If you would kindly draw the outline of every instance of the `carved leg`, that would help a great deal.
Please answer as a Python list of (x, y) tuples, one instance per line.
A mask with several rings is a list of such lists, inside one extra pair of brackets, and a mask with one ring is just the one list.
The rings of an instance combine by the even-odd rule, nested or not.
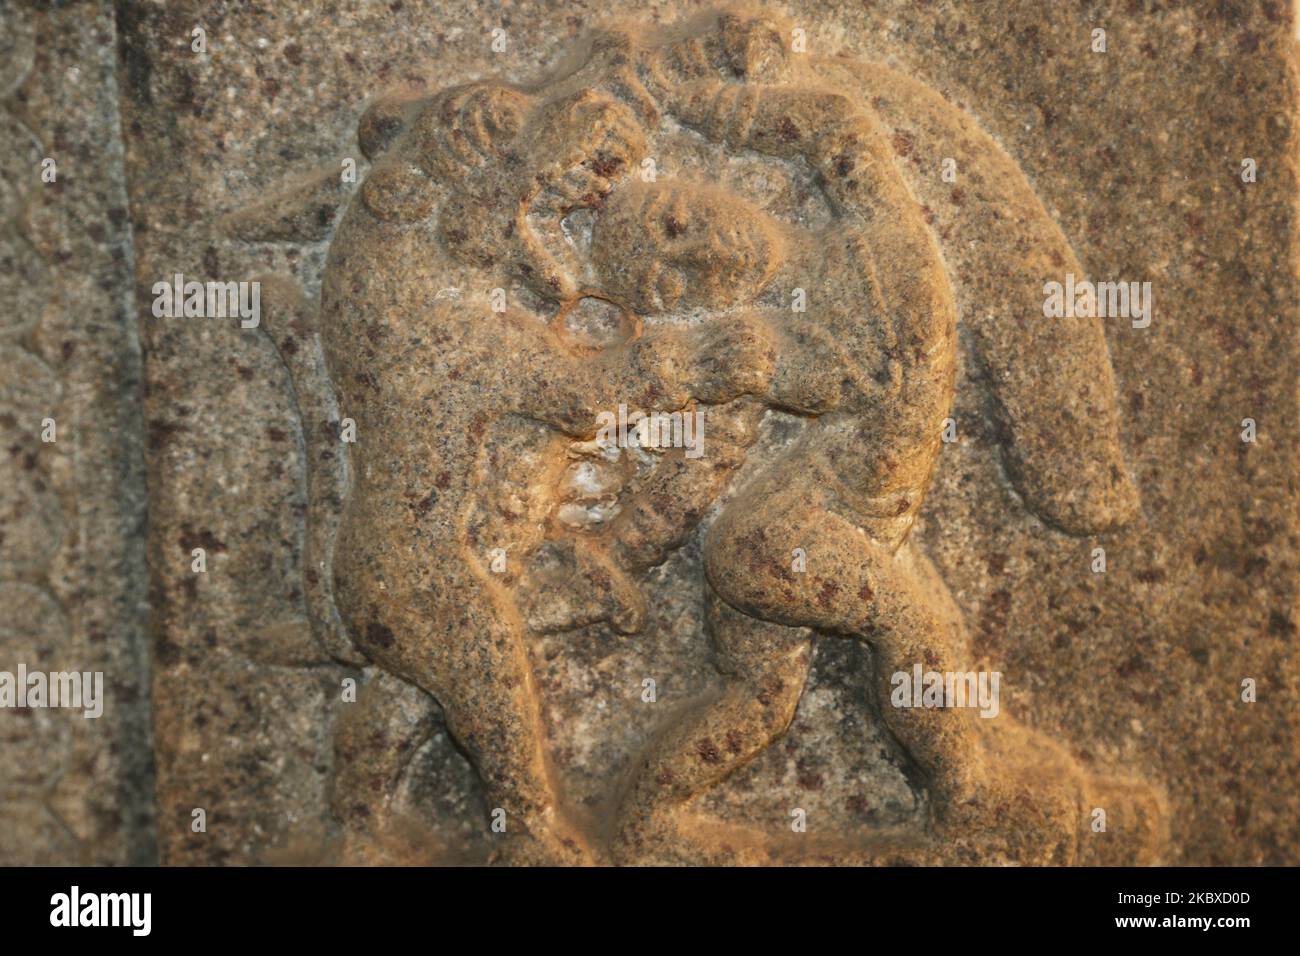
[(439, 702), (444, 706), (449, 731), (469, 755), (484, 784), (489, 811), (505, 810), (505, 829), (498, 858), (516, 863), (569, 864), (591, 863), (591, 851), (580, 831), (566, 819), (559, 805), (547, 758), (539, 704), (534, 678), (517, 615), (504, 611), (484, 586), (460, 605), (460, 634), (453, 635), (441, 662)]
[[(891, 554), (847, 520), (821, 506), (831, 498), (799, 485), (786, 489), (768, 480), (729, 505), (712, 530), (705, 556), (708, 576), (722, 598), (766, 619), (866, 638), (874, 650), (874, 677), (882, 720), (926, 777), (937, 823), (944, 829), (996, 842), (1008, 858), (1038, 864), (1098, 858), (1118, 845), (1130, 847), (1134, 859), (1149, 862), (1157, 857), (1162, 843), (1160, 794), (1147, 788), (1090, 777), (1060, 746), (1005, 714), (985, 722), (973, 708), (893, 707), (891, 675), (911, 672), (914, 664), (939, 672), (978, 670), (968, 650), (959, 614), (934, 570), (902, 550)], [(1127, 839), (1106, 841), (1089, 832), (1083, 810), (1099, 804), (1123, 827)], [(806, 550), (805, 571), (793, 572), (789, 555), (796, 546)]]
[[(708, 578), (725, 601), (766, 620), (865, 638), (874, 649), (876, 686), (882, 720), (925, 775), (939, 811), (970, 797), (981, 772), (975, 711), (965, 708), (892, 707), (890, 700), (894, 672), (910, 673), (918, 662), (926, 671), (965, 671), (973, 668), (960, 629), (947, 622), (905, 562), (847, 520), (826, 507), (832, 496), (801, 481), (786, 483), (771, 479), (758, 484), (727, 507), (712, 530), (705, 555)], [(804, 549), (803, 571), (795, 570), (792, 554), (796, 548)]]
[(489, 811), (504, 810), (505, 833), (493, 833), (502, 842), (500, 855), (518, 862), (589, 863), (592, 856), (583, 836), (560, 812), (546, 756), (535, 682), (523, 638), (524, 626), (506, 596), (479, 577), (470, 560), (457, 548), (429, 554), (427, 567), (439, 569), (439, 578), (431, 580), (408, 562), (382, 562), (383, 554), (354, 546), (341, 549), (336, 559), (340, 601), (360, 647), (380, 666), (431, 693), (443, 707), (449, 732), (468, 755), (481, 778)]
[(726, 605), (709, 589), (708, 626), (717, 652), (717, 665), (726, 682), (720, 694), (705, 701), (677, 719), (650, 744), (622, 801), (614, 850), (617, 857), (644, 858), (647, 850), (671, 841), (674, 829), (673, 812), (693, 797), (711, 788), (761, 752), (786, 731), (796, 710), (811, 663), (811, 635), (804, 629), (787, 627), (754, 619)]

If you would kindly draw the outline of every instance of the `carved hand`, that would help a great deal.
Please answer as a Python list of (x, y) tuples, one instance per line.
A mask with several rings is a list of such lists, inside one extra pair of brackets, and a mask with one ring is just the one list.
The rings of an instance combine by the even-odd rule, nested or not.
[(731, 401), (743, 395), (765, 395), (773, 375), (777, 359), (776, 336), (768, 323), (754, 314), (710, 320), (690, 331), (690, 354), (686, 385), (693, 399), (706, 403), (715, 404)]
[(653, 330), (627, 346), (627, 362), (625, 372), (632, 380), (623, 395), (645, 401), (648, 408), (679, 408), (694, 400), (713, 405), (731, 401), (743, 395), (764, 395), (776, 366), (776, 336), (766, 322), (754, 316), (712, 319), (690, 329), (662, 328)]

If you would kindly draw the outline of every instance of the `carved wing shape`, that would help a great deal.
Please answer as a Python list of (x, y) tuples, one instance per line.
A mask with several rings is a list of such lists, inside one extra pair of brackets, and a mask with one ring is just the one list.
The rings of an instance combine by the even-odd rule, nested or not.
[[(1100, 319), (1043, 317), (1044, 282), (1061, 281), (1071, 272), (1081, 281), (1086, 272), (1020, 168), (978, 123), (932, 88), (880, 64), (841, 63), (835, 67), (854, 74), (893, 142), (901, 174), (927, 214), (943, 251), (960, 314), (991, 387), (1003, 431), (1004, 459), (1008, 474), (1031, 512), (1071, 534), (1091, 533), (1123, 523), (1137, 511), (1137, 492), (1127, 473), (1118, 436), (1118, 418), (1112, 369)], [(940, 174), (941, 160), (948, 157), (956, 159), (956, 183), (945, 182)]]

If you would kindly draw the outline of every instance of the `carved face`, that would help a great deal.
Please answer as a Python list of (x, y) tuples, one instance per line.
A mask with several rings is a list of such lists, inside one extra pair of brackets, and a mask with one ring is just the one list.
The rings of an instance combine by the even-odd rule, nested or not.
[(751, 300), (773, 276), (781, 260), (780, 235), (775, 223), (763, 212), (734, 194), (708, 186), (677, 182), (647, 183), (636, 181), (615, 190), (595, 224), (592, 239), (592, 257), (604, 294), (642, 314), (694, 307), (722, 307)]

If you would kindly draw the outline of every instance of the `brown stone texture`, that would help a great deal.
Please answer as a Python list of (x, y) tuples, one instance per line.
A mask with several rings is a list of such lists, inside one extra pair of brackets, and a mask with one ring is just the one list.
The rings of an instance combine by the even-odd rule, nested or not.
[[(1297, 796), (1296, 248), (1294, 9), (1284, 2), (790, 2), (739, 6), (401, 0), (230, 4), (202, 0), (0, 3), (4, 177), (0, 177), (0, 666), (105, 672), (105, 716), (0, 709), (0, 863), (1047, 863), (1296, 864)], [(603, 452), (593, 417), (620, 405), (704, 414), (706, 454)], [(912, 666), (1001, 674), (1000, 716), (892, 708), (889, 675)], [(1150, 282), (1151, 323), (1044, 317), (1046, 281)], [(260, 282), (261, 320), (155, 316), (156, 282)]]
[[(144, 550), (144, 481), (138, 329), (132, 291), (132, 246), (119, 125), (113, 12), (108, 4), (34, 5), (0, 3), (4, 49), (0, 53), (0, 115), (3, 170), (0, 251), (4, 308), (0, 331), (0, 669), (102, 671), (103, 715), (89, 720), (76, 710), (34, 709), (0, 711), (0, 864), (141, 864), (155, 860)], [(54, 159), (54, 180), (43, 182), (41, 160)], [(53, 419), (52, 443), (41, 440), (46, 419)]]

